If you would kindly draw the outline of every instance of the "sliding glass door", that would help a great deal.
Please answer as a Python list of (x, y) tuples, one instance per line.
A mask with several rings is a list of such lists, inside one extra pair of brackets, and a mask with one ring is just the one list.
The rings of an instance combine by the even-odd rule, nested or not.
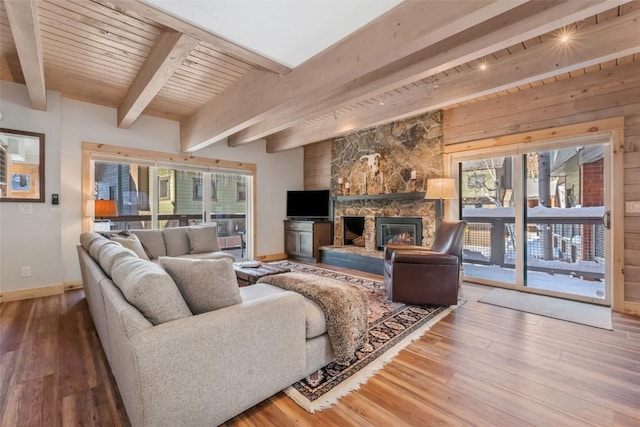
[(115, 230), (149, 228), (166, 228), (207, 223), (216, 223), (218, 230), (218, 242), (221, 249), (240, 258), (250, 258), (252, 254), (252, 233), (250, 216), (251, 182), (250, 175), (239, 172), (205, 168), (187, 167), (180, 165), (148, 163), (118, 162), (109, 159), (93, 161), (93, 200), (107, 201), (115, 208), (109, 212), (95, 212), (94, 230)]
[(516, 281), (515, 267), (517, 250), (515, 223), (515, 203), (513, 192), (515, 187), (514, 176), (514, 156), (502, 156), (462, 161), (460, 167), (459, 193), (461, 197), (462, 217), (468, 224), (464, 245), (465, 276), (484, 278), (515, 285)]
[(608, 252), (610, 236), (606, 227), (610, 184), (608, 167), (611, 146), (607, 143), (581, 143), (562, 143), (561, 148), (552, 148), (543, 145), (502, 151), (500, 156), (477, 153), (456, 156), (455, 167), (459, 176), (460, 216), (469, 223), (464, 245), (464, 273), (468, 280), (526, 291), (609, 305), (611, 297), (611, 281), (607, 276), (607, 264), (611, 258)]

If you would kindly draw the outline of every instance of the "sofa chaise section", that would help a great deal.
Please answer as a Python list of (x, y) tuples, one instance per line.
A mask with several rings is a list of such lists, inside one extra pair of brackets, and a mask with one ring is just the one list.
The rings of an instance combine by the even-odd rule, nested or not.
[[(323, 313), (316, 304), (300, 295), (266, 284), (258, 284), (239, 289), (243, 302), (220, 309), (195, 315), (184, 314), (174, 320), (154, 324), (126, 298), (119, 283), (113, 281), (111, 267), (133, 261), (122, 259), (137, 256), (123, 247), (117, 250), (115, 243), (95, 233), (83, 233), (78, 250), (86, 297), (96, 328), (131, 422), (133, 426), (172, 426), (176, 425), (205, 426), (217, 425), (242, 412), (327, 364), (334, 357), (326, 332)], [(149, 261), (136, 261), (161, 269), (158, 265)]]

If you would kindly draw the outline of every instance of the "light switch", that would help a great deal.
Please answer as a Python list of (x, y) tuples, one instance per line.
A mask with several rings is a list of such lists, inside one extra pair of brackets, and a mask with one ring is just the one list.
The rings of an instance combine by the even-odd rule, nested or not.
[(625, 211), (628, 213), (636, 213), (640, 212), (640, 201), (628, 201), (626, 202), (625, 203)]

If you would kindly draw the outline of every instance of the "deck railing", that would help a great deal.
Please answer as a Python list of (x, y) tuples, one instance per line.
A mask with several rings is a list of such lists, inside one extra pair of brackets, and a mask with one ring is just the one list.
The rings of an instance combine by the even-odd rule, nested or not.
[[(604, 231), (602, 216), (604, 209), (602, 207), (570, 210), (564, 209), (532, 209), (526, 219), (526, 257), (527, 269), (557, 274), (565, 274), (586, 277), (603, 278), (605, 250)], [(468, 224), (463, 247), (464, 253), (464, 262), (514, 268), (517, 249), (515, 242), (515, 219), (512, 208), (502, 208), (494, 209), (484, 208), (482, 209), (463, 209), (463, 217)]]

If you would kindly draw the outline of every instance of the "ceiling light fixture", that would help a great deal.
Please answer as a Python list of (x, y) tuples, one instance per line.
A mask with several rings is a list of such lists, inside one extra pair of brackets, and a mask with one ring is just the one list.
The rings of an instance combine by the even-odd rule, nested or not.
[(573, 42), (574, 36), (577, 30), (576, 28), (570, 28), (564, 27), (566, 28), (563, 28), (557, 32), (557, 39), (560, 44), (565, 45), (569, 45)]
[(386, 93), (387, 92), (383, 93), (382, 99), (379, 102), (380, 105), (383, 106), (385, 105), (385, 101)]
[(482, 62), (479, 66), (480, 70), (486, 70), (488, 66), (487, 66), (486, 62)]
[(437, 78), (434, 78), (434, 80), (432, 84), (433, 84), (433, 88), (435, 89), (439, 88), (439, 82)]

